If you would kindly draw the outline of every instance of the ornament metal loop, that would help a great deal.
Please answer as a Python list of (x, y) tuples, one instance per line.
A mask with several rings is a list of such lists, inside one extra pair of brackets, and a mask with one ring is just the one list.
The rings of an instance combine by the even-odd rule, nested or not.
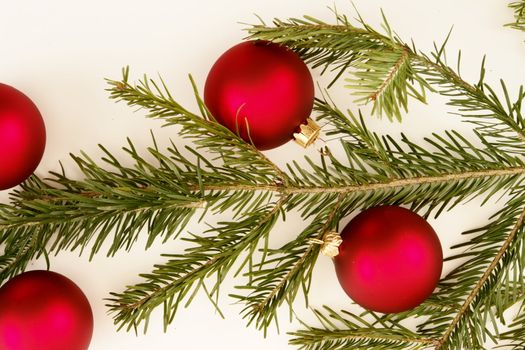
[(339, 247), (342, 243), (342, 239), (339, 233), (335, 231), (329, 231), (324, 235), (323, 239), (310, 239), (308, 243), (315, 244), (321, 244), (321, 252), (322, 254), (333, 258), (339, 254)]
[(307, 147), (316, 141), (320, 133), (320, 128), (318, 124), (311, 119), (309, 117), (306, 124), (301, 124), (299, 128), (300, 128), (300, 132), (293, 134), (295, 141), (300, 145), (305, 148)]

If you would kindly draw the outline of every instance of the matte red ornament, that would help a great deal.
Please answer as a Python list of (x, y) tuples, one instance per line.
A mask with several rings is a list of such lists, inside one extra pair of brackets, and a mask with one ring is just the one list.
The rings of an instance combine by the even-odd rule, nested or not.
[(15, 186), (21, 183), (31, 175), (37, 167), (43, 155), (45, 146), (46, 136), (44, 122), (39, 111), (35, 105), (26, 95), (14, 88), (4, 84), (0, 84), (0, 190), (4, 190)]
[(57, 273), (40, 270), (24, 273), (12, 279), (0, 288), (0, 349), (5, 350), (84, 350), (88, 349), (93, 330), (93, 315), (88, 300), (79, 287), (69, 279)]
[(407, 209), (395, 206), (381, 206), (366, 210), (354, 218), (341, 233), (342, 243), (339, 248), (339, 253), (334, 259), (336, 271), (340, 284), (351, 299), (366, 309), (384, 313), (396, 313), (412, 309), (421, 303), (432, 294), (440, 278), (443, 262), (442, 248), (438, 237), (428, 222), (417, 214)]
[(239, 135), (247, 142), (253, 142), (258, 149), (264, 150), (274, 148), (283, 144), (294, 138), (294, 134), (304, 132), (306, 136), (299, 141), (305, 146), (313, 142), (319, 133), (318, 126), (308, 119), (312, 111), (314, 99), (314, 83), (308, 68), (296, 53), (282, 46), (265, 41), (247, 41), (228, 49), (215, 63), (208, 74), (205, 86), (204, 95), (205, 104), (217, 121)]

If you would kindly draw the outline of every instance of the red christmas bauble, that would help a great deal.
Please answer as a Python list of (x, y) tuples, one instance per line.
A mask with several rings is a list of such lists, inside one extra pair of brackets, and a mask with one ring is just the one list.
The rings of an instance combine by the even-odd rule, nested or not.
[(239, 135), (248, 142), (253, 142), (258, 149), (264, 150), (277, 147), (292, 139), (294, 132), (298, 132), (301, 124), (305, 124), (312, 111), (314, 99), (314, 87), (313, 80), (308, 68), (296, 53), (282, 46), (264, 41), (248, 41), (234, 46), (220, 56), (211, 69), (206, 80), (204, 95), (205, 104), (217, 121)]
[(44, 122), (39, 111), (33, 102), (21, 92), (14, 88), (4, 84), (0, 84), (0, 190), (4, 190), (15, 186), (19, 184), (29, 177), (37, 167), (43, 155), (45, 146), (46, 136)]
[(396, 313), (412, 309), (424, 301), (434, 290), (440, 278), (443, 262), (442, 248), (436, 233), (427, 221), (412, 211), (396, 206), (381, 206), (366, 210), (354, 218), (341, 233), (342, 243), (339, 248), (339, 253), (334, 259), (337, 276), (341, 285), (350, 298), (363, 307), (370, 310), (385, 313)]
[(87, 350), (91, 339), (93, 328), (93, 315), (88, 300), (79, 287), (69, 279), (57, 273), (39, 270), (24, 273), (12, 279), (0, 288), (0, 350)]

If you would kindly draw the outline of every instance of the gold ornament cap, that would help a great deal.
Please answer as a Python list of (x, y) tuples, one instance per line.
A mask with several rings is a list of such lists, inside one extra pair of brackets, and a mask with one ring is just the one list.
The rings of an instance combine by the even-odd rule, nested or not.
[(294, 140), (300, 145), (305, 148), (315, 142), (319, 136), (320, 132), (320, 126), (310, 118), (307, 118), (306, 124), (301, 124), (299, 128), (300, 128), (300, 132), (294, 133)]
[(342, 239), (339, 233), (335, 231), (328, 231), (324, 236), (322, 240), (318, 239), (311, 239), (309, 242), (312, 244), (321, 244), (321, 253), (332, 258), (339, 254), (339, 247), (342, 243)]

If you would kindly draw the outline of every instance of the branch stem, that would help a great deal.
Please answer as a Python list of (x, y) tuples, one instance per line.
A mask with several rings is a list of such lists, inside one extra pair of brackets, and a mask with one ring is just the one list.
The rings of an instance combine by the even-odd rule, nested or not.
[(257, 224), (249, 233), (240, 240), (234, 249), (230, 249), (226, 253), (220, 253), (212, 256), (201, 265), (190, 271), (183, 276), (169, 283), (131, 304), (123, 304), (119, 306), (120, 309), (133, 310), (138, 309), (148, 301), (160, 295), (167, 293), (172, 288), (178, 285), (182, 282), (187, 283), (194, 275), (197, 276), (202, 275), (202, 271), (205, 271), (204, 277), (208, 275), (207, 271), (211, 266), (220, 265), (222, 264), (216, 263), (222, 259), (229, 259), (234, 258), (241, 253), (244, 249), (253, 240), (253, 234), (259, 235), (260, 233), (258, 229), (272, 218), (282, 207), (289, 198), (289, 196), (281, 196), (274, 206)]
[[(306, 187), (301, 187), (281, 185), (205, 185), (202, 188), (206, 192), (213, 191), (266, 191), (279, 193), (283, 195), (333, 193), (348, 194), (372, 191), (427, 184), (446, 183), (446, 182), (488, 177), (498, 177), (520, 175), (525, 174), (525, 167), (512, 167), (500, 169), (492, 169), (481, 171), (473, 171), (433, 176), (415, 177), (403, 179), (396, 179), (389, 181), (379, 183), (333, 187), (318, 187), (314, 186)], [(33, 221), (29, 221), (22, 223), (13, 223), (0, 225), (0, 231), (14, 227), (22, 227), (42, 224), (38, 219)], [(181, 205), (174, 205), (174, 207), (199, 208), (207, 201), (199, 201)], [(132, 211), (152, 209), (152, 207), (133, 208)], [(201, 187), (197, 185), (191, 189), (196, 192), (200, 191)], [(91, 198), (95, 197), (92, 190), (85, 195)], [(63, 218), (57, 217), (56, 220), (59, 221)], [(62, 197), (57, 200), (65, 200)]]
[(399, 71), (402, 66), (410, 59), (410, 54), (409, 56), (410, 51), (408, 47), (404, 47), (402, 53), (400, 57), (393, 67), (386, 78), (375, 92), (369, 96), (370, 101), (375, 101), (382, 94), (392, 81)]
[(354, 185), (335, 187), (300, 187), (290, 186), (290, 187), (271, 185), (248, 185), (204, 186), (204, 190), (209, 191), (264, 191), (279, 192), (285, 194), (308, 194), (331, 193), (338, 193), (349, 194), (359, 192), (375, 191), (381, 189), (385, 189), (427, 184), (431, 184), (477, 178), (490, 177), (498, 177), (505, 176), (520, 175), (525, 173), (525, 167), (513, 167), (501, 169), (492, 169), (481, 171), (473, 171), (433, 176), (415, 177), (403, 179), (395, 179), (390, 181), (372, 184)]
[[(317, 248), (317, 255), (319, 252), (318, 245), (311, 244), (304, 253), (301, 257), (294, 265), (281, 281), (276, 285), (265, 299), (253, 307), (259, 311), (265, 308), (269, 301), (283, 288), (286, 283), (301, 267), (313, 250)], [(329, 229), (332, 224), (334, 218), (346, 194), (342, 193), (338, 195), (338, 200), (330, 212), (322, 228), (317, 236), (319, 238), (323, 237), (324, 235)]]
[(467, 298), (457, 314), (437, 344), (435, 349), (441, 349), (449, 338), (464, 314), (465, 314), (483, 286), (502, 258), (524, 223), (525, 219), (525, 209), (524, 209), (515, 224), (512, 230), (506, 239), (491, 263), (488, 267)]
[[(324, 341), (331, 340), (331, 341), (340, 340), (360, 340), (383, 341), (399, 341), (411, 343), (416, 343), (425, 344), (436, 345), (438, 341), (437, 339), (427, 338), (407, 338), (400, 336), (393, 335), (391, 336), (373, 334), (375, 335), (363, 335), (352, 334), (348, 335), (344, 335), (338, 336), (339, 335), (331, 336), (322, 336), (316, 337), (316, 342), (320, 343)], [(341, 333), (347, 332), (343, 330), (344, 331), (330, 333), (332, 334)]]

